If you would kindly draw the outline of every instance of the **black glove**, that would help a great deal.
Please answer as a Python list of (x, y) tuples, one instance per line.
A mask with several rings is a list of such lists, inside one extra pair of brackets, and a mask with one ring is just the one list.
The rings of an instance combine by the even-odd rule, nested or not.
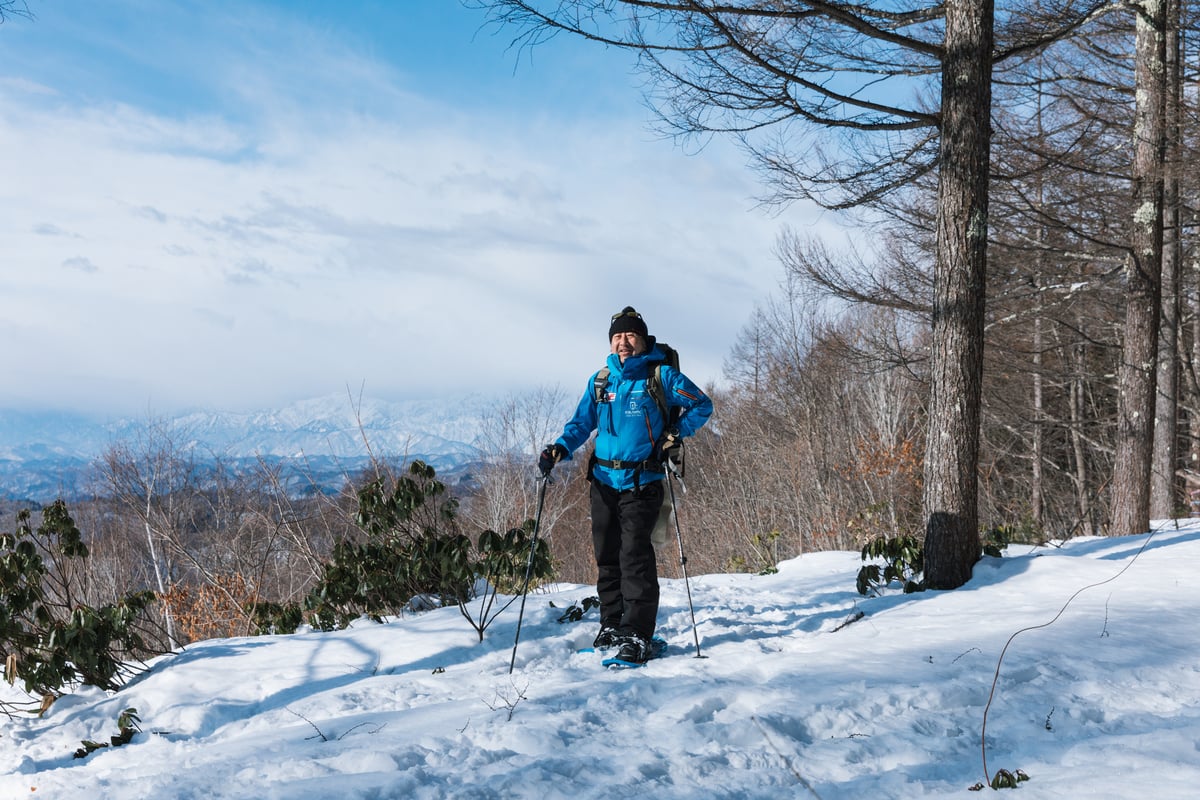
[(548, 476), (557, 462), (568, 455), (567, 450), (560, 443), (553, 443), (545, 447), (541, 453), (539, 458), (538, 465), (542, 475)]
[(682, 443), (682, 438), (680, 434), (677, 430), (669, 430), (664, 435), (660, 443), (659, 449), (661, 461), (665, 463), (669, 460), (674, 460), (680, 451), (678, 450)]

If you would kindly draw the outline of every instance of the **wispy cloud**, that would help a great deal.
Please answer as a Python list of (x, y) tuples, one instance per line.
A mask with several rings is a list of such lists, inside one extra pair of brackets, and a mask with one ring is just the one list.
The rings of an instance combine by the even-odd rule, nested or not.
[(65, 230), (54, 224), (50, 223), (35, 223), (30, 230), (35, 234), (41, 236), (50, 236), (77, 237), (77, 235)]
[(86, 273), (94, 273), (98, 271), (98, 268), (90, 259), (82, 257), (69, 258), (62, 262), (62, 266), (68, 269), (75, 270)]

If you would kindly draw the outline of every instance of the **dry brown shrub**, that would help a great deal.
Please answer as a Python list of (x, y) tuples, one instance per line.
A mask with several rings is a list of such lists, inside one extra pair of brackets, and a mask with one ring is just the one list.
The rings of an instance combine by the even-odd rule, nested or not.
[(175, 583), (159, 598), (171, 611), (178, 627), (177, 634), (184, 643), (210, 639), (246, 635), (251, 631), (251, 620), (245, 609), (252, 606), (260, 598), (240, 574), (214, 575), (211, 583), (202, 585)]

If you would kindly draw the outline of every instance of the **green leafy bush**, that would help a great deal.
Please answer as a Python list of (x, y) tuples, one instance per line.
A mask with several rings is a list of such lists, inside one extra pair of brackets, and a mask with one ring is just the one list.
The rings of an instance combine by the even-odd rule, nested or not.
[[(1020, 783), (1030, 780), (1030, 777), (1023, 771), (1019, 769), (1014, 772), (1004, 769), (1000, 769), (992, 778), (989, 785), (994, 790), (998, 790), (1002, 788), (1019, 788)], [(983, 783), (977, 783), (969, 788), (970, 791), (981, 791), (985, 788)]]
[(118, 733), (110, 736), (110, 742), (97, 742), (93, 740), (81, 740), (83, 746), (74, 752), (74, 759), (81, 759), (100, 749), (108, 747), (117, 747), (129, 743), (137, 732), (141, 731), (139, 724), (140, 720), (136, 708), (130, 707), (123, 710), (117, 719)]
[(923, 544), (914, 536), (881, 537), (870, 540), (863, 548), (861, 555), (863, 561), (882, 560), (882, 564), (873, 563), (864, 565), (857, 575), (856, 588), (861, 595), (878, 594), (884, 589), (894, 585), (903, 589), (904, 593), (923, 591), (924, 585), (920, 578), (923, 571)]
[(254, 622), (253, 634), (257, 635), (280, 634), (294, 633), (304, 620), (304, 611), (300, 603), (288, 603), (284, 604), (265, 601), (258, 601), (248, 605), (247, 610)]
[(458, 529), (456, 518), (457, 502), (437, 479), (434, 468), (418, 460), (390, 488), (383, 477), (369, 482), (358, 491), (359, 506), (355, 521), (366, 534), (365, 541), (342, 540), (336, 544), (321, 576), (305, 603), (311, 625), (326, 630), (347, 625), (351, 620), (363, 615), (378, 620), (384, 615), (399, 614), (417, 598), (427, 598), (431, 603), (444, 604), (461, 602), (470, 596), (473, 582), (470, 559), (471, 543)]
[[(580, 603), (572, 603), (557, 619), (558, 623), (563, 624), (570, 622), (578, 622), (584, 619), (588, 611), (594, 608), (599, 610), (600, 604), (598, 596), (590, 596), (584, 598)], [(551, 601), (550, 606), (553, 608), (557, 608)]]
[(1028, 533), (1015, 526), (998, 525), (988, 530), (983, 537), (982, 550), (985, 555), (998, 558), (1003, 556), (1003, 552), (1009, 544), (1015, 541), (1028, 540), (1021, 534)]
[[(475, 547), (457, 524), (457, 501), (447, 493), (432, 467), (417, 460), (391, 487), (380, 477), (359, 489), (356, 522), (366, 535), (364, 541), (342, 540), (335, 545), (319, 579), (303, 604), (255, 604), (252, 610), (259, 633), (291, 633), (305, 619), (316, 629), (327, 630), (343, 627), (362, 615), (378, 621), (385, 615), (396, 615), (409, 608), (456, 604), (483, 639), (483, 631), (504, 607), (495, 608), (497, 592), (514, 593), (521, 591), (528, 566), (531, 579), (542, 580), (553, 574), (549, 548), (544, 540), (532, 549), (533, 520), (504, 534), (485, 530)], [(484, 587), (477, 614), (466, 607), (477, 595), (479, 585)]]
[(77, 582), (72, 579), (74, 568), (88, 557), (88, 550), (65, 504), (60, 500), (43, 509), (41, 526), (33, 530), (28, 509), (18, 513), (15, 533), (0, 533), (0, 652), (4, 653), (5, 679), (12, 685), (19, 681), (26, 692), (36, 696), (55, 696), (66, 686), (80, 682), (112, 691), (120, 687), (128, 660), (147, 655), (147, 646), (138, 631), (145, 618), (144, 613), (156, 597), (149, 591), (136, 592), (97, 608), (82, 602)]
[[(471, 569), (473, 574), (484, 582), (478, 609), (473, 614), (466, 601), (460, 600), (458, 604), (463, 616), (472, 624), (482, 641), (486, 627), (526, 589), (525, 580), (527, 571), (530, 582), (539, 582), (553, 576), (553, 565), (547, 541), (539, 538), (535, 547), (532, 540), (534, 521), (529, 519), (522, 528), (511, 528), (504, 536), (488, 529), (481, 535)], [(498, 608), (495, 607), (498, 592), (514, 595), (512, 599)]]
[[(880, 536), (870, 541), (862, 550), (862, 561), (882, 560), (882, 564), (876, 563), (864, 565), (858, 573), (856, 587), (859, 593), (864, 595), (880, 593), (883, 589), (893, 586), (900, 588), (906, 593), (923, 591), (925, 587), (921, 578), (923, 571), (923, 543), (914, 536), (900, 536), (890, 537)], [(985, 532), (981, 544), (982, 553), (992, 557), (1001, 557), (1018, 530), (1010, 526), (996, 526)]]

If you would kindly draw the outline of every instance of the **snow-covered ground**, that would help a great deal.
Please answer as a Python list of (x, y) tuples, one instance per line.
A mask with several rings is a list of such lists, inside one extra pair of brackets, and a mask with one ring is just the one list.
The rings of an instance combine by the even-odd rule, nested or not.
[[(596, 633), (595, 611), (580, 623), (557, 623), (566, 607), (592, 594), (591, 587), (565, 586), (529, 595), (514, 671), (509, 674), (518, 605), (511, 606), (479, 641), (457, 609), (443, 609), (338, 632), (206, 641), (160, 660), (116, 695), (85, 688), (58, 701), (43, 718), (0, 719), (0, 800), (306, 798), (531, 798), (852, 798), (973, 797), (967, 790), (1001, 770), (1028, 774), (1016, 796), (1030, 798), (1193, 798), (1200, 795), (1200, 527), (1158, 523), (1152, 536), (1070, 541), (1061, 547), (1010, 547), (1006, 558), (981, 561), (968, 585), (956, 591), (863, 598), (853, 588), (860, 561), (855, 553), (814, 553), (783, 563), (776, 575), (693, 575), (690, 581), (702, 659), (697, 652), (683, 580), (665, 578), (659, 632), (670, 641), (669, 655), (638, 670), (606, 671), (596, 655), (575, 652)], [(107, 740), (124, 708), (136, 707), (142, 730), (129, 744), (72, 758), (82, 739)], [(668, 553), (662, 572), (678, 574)]]

